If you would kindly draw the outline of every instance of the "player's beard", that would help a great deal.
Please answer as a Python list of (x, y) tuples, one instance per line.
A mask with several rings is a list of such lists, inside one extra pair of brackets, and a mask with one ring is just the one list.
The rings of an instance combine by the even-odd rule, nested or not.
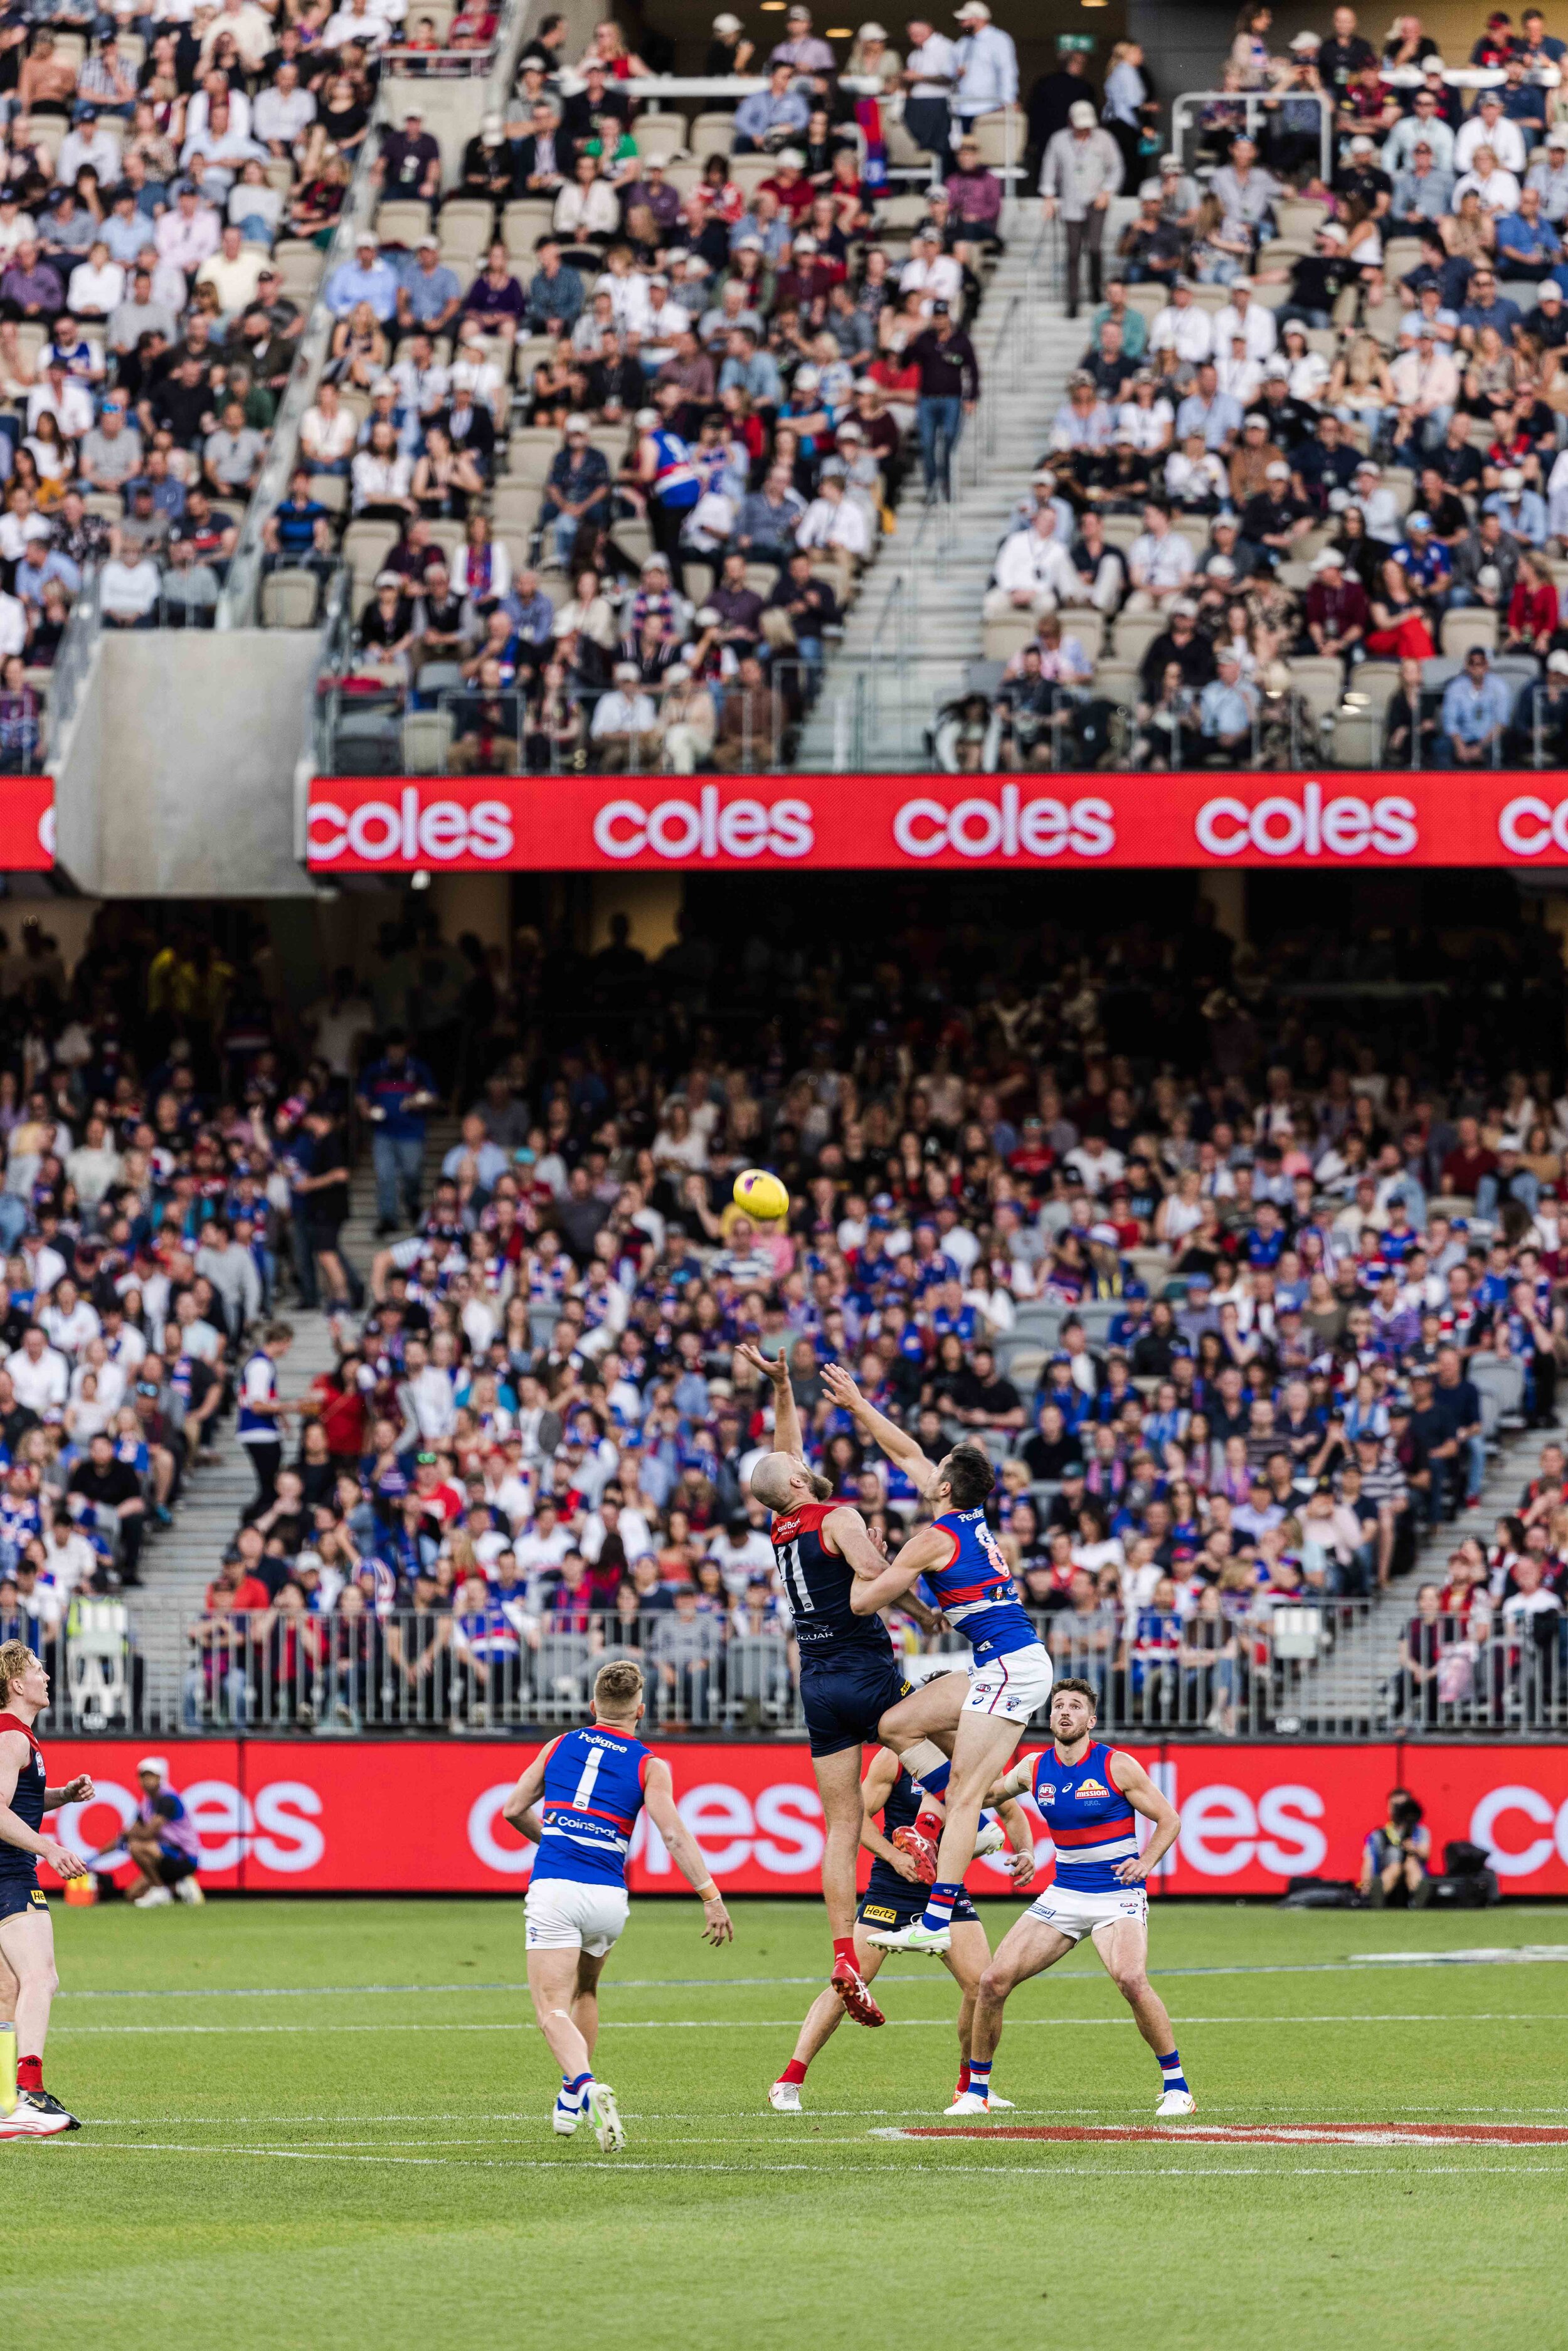
[(833, 1491), (831, 1481), (821, 1472), (811, 1471), (810, 1475), (813, 1492), (819, 1501), (826, 1501), (831, 1499)]

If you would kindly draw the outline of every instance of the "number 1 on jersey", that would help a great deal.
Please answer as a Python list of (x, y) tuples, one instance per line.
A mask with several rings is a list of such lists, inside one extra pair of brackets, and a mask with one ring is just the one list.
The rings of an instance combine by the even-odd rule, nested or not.
[(603, 1750), (597, 1747), (590, 1750), (580, 1776), (571, 1801), (573, 1808), (588, 1809), (603, 1759)]
[(798, 1541), (792, 1541), (779, 1547), (778, 1558), (792, 1609), (797, 1614), (814, 1613), (814, 1604), (801, 1566)]

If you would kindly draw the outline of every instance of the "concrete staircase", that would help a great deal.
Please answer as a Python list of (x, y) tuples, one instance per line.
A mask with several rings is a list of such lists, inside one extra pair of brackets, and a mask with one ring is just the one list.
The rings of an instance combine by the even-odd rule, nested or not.
[(1028, 496), (1030, 475), (1046, 454), (1051, 425), (1088, 341), (1087, 314), (1069, 322), (1055, 294), (1050, 248), (1034, 242), (1033, 222), (1019, 211), (1007, 251), (990, 278), (973, 333), (982, 378), (980, 402), (958, 445), (953, 506), (925, 509), (917, 448), (912, 451), (896, 533), (884, 546), (826, 667), (823, 688), (803, 730), (797, 765), (807, 773), (926, 766), (925, 735), (938, 708), (962, 688), (967, 665), (982, 655), (981, 607), (998, 546), (1016, 502)]
[[(132, 1603), (132, 1622), (145, 1672), (145, 1701), (150, 1719), (171, 1729), (179, 1724), (185, 1625), (202, 1614), (205, 1593), (256, 1490), (254, 1473), (231, 1414), (219, 1424), (215, 1463), (197, 1468), (188, 1479), (172, 1527), (145, 1545), (142, 1560), (142, 1593)], [(301, 1395), (318, 1375), (333, 1368), (338, 1353), (328, 1314), (283, 1301), (278, 1314), (294, 1329), (294, 1343), (280, 1370), (279, 1387), (285, 1397)], [(344, 1250), (367, 1284), (377, 1241), (374, 1176), (368, 1156), (356, 1168), (351, 1184), (350, 1215), (341, 1235)], [(456, 1120), (432, 1120), (427, 1135), (425, 1198), (444, 1156), (457, 1138)], [(297, 1437), (298, 1424), (291, 1424), (285, 1458)]]

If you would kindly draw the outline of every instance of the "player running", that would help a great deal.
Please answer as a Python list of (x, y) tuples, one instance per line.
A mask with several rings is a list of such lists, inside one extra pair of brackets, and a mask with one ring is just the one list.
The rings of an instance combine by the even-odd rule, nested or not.
[[(1030, 1792), (1057, 1847), (1055, 1881), (1009, 1930), (982, 1977), (973, 2031), (972, 2076), (988, 2072), (1007, 1998), (1016, 1985), (1050, 1968), (1088, 1934), (1108, 1974), (1132, 2007), (1140, 2032), (1156, 2056), (1163, 2082), (1155, 2117), (1171, 2120), (1193, 2115), (1197, 2103), (1183, 2073), (1167, 2011), (1147, 1979), (1147, 1898), (1144, 1884), (1179, 1834), (1179, 1816), (1132, 1756), (1093, 1740), (1097, 1701), (1089, 1682), (1071, 1677), (1056, 1683), (1050, 1709), (1054, 1747), (1024, 1757), (997, 1783), (996, 1797)], [(1134, 1814), (1152, 1821), (1155, 1832), (1139, 1855)]]
[(543, 1748), (523, 1772), (504, 1808), (504, 1817), (538, 1849), (526, 1898), (528, 1983), (541, 2032), (563, 2074), (552, 2117), (555, 2133), (570, 2137), (586, 2113), (603, 2152), (617, 2152), (626, 2138), (612, 2090), (594, 2075), (591, 2060), (599, 2029), (598, 1984), (606, 1959), (627, 1924), (626, 1861), (638, 1813), (645, 1806), (674, 1862), (705, 1904), (704, 1938), (717, 1946), (732, 1939), (733, 1923), (704, 1858), (675, 1807), (670, 1770), (634, 1734), (645, 1709), (642, 1670), (629, 1660), (601, 1666), (593, 1684), (591, 1726), (568, 1731)]
[[(1019, 1602), (1010, 1572), (986, 1523), (983, 1506), (994, 1482), (990, 1459), (978, 1445), (959, 1444), (935, 1466), (898, 1426), (872, 1406), (842, 1367), (828, 1365), (823, 1385), (873, 1442), (910, 1478), (936, 1515), (915, 1531), (876, 1577), (857, 1584), (850, 1605), (859, 1614), (909, 1603), (907, 1595), (922, 1576), (943, 1614), (970, 1643), (974, 1656), (966, 1689), (954, 1675), (938, 1675), (883, 1717), (880, 1732), (930, 1793), (945, 1792), (946, 1807), (934, 1875), (922, 1917), (896, 1928), (878, 1929), (871, 1938), (882, 1948), (943, 1954), (966, 1871), (974, 1856), (984, 1798), (1028, 1721), (1051, 1690), (1052, 1666), (1030, 1618)], [(951, 1768), (927, 1745), (934, 1732), (954, 1730)]]
[[(854, 1946), (856, 1963), (867, 1983), (879, 1972), (885, 1953), (870, 1939), (870, 1928), (909, 1922), (923, 1907), (923, 1871), (916, 1853), (915, 1823), (923, 1802), (922, 1792), (890, 1749), (877, 1752), (862, 1783), (862, 1822), (860, 1843), (874, 1856), (868, 1884), (858, 1910)], [(1012, 2102), (971, 2091), (970, 2029), (978, 1981), (989, 1954), (984, 1928), (967, 1896), (961, 1896), (955, 1908), (949, 1949), (943, 1957), (962, 1994), (957, 2027), (960, 2071), (949, 2115), (976, 2114), (1009, 2107)], [(810, 2063), (840, 2024), (844, 2010), (831, 1986), (819, 1994), (802, 2023), (792, 2059), (768, 2090), (768, 2104), (777, 2113), (801, 2113), (800, 2089)], [(1017, 1888), (1028, 1886), (1035, 1869), (1032, 1830), (1021, 1807), (1009, 1801), (998, 1808), (1013, 1851), (1009, 1865)]]
[(0, 2001), (16, 2022), (17, 2098), (12, 2113), (0, 2116), (0, 2139), (45, 2138), (80, 2127), (78, 2119), (43, 2088), (42, 2060), (57, 1978), (52, 1922), (36, 1866), (41, 1857), (65, 1880), (87, 1874), (88, 1865), (73, 1852), (42, 1834), (43, 1818), (64, 1804), (89, 1802), (95, 1791), (87, 1774), (51, 1789), (32, 1725), (49, 1702), (49, 1677), (38, 1658), (22, 1641), (0, 1645)]
[[(774, 1513), (770, 1535), (799, 1647), (801, 1702), (824, 1819), (822, 1891), (834, 1952), (830, 1985), (853, 2020), (872, 2027), (886, 2022), (857, 1964), (854, 1928), (858, 1848), (864, 1817), (860, 1785), (862, 1747), (876, 1739), (879, 1719), (909, 1693), (885, 1626), (874, 1612), (896, 1596), (890, 1589), (870, 1608), (858, 1596), (886, 1577), (886, 1562), (856, 1509), (831, 1501), (831, 1487), (808, 1466), (787, 1362), (742, 1345), (736, 1354), (773, 1383), (775, 1449), (758, 1462), (750, 1476), (751, 1492)], [(918, 1622), (934, 1626), (937, 1620), (922, 1604), (903, 1603)]]

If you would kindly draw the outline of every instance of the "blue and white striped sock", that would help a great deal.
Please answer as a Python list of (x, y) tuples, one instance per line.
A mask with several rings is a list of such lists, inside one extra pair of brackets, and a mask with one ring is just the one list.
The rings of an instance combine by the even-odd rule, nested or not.
[(961, 1884), (936, 1882), (929, 1888), (921, 1925), (934, 1931), (951, 1928), (954, 1907), (963, 1889)]
[(1184, 2075), (1177, 2050), (1173, 2046), (1169, 2053), (1159, 2056), (1157, 2060), (1161, 2071), (1164, 2092), (1185, 2092), (1190, 2094), (1189, 2086)]
[(979, 2062), (970, 2059), (968, 2068), (968, 2090), (988, 2100), (991, 2070), (991, 2061)]

